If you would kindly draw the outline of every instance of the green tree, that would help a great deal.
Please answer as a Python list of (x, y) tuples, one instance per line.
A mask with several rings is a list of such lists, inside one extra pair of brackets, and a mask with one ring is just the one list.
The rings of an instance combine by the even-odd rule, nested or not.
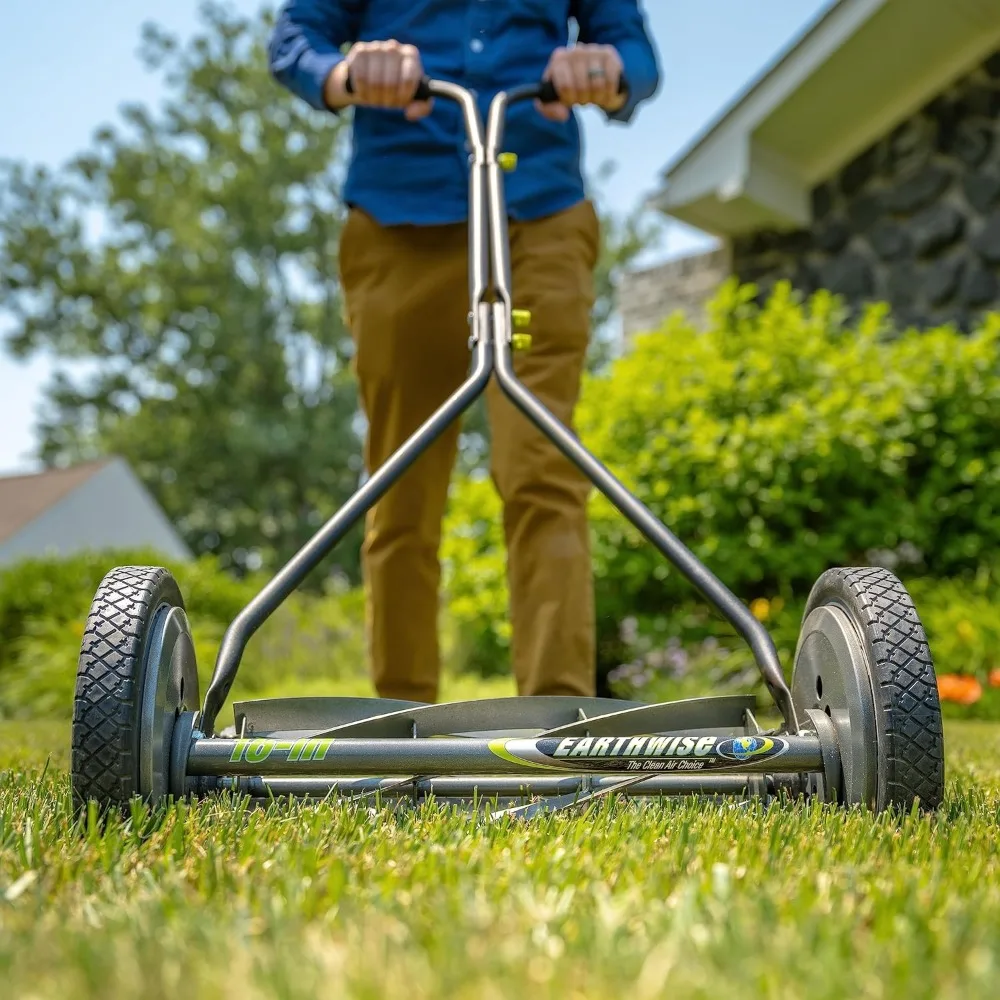
[[(0, 301), (14, 322), (6, 346), (17, 357), (48, 350), (60, 358), (85, 362), (83, 376), (60, 374), (48, 388), (40, 454), (51, 465), (113, 451), (128, 458), (196, 551), (218, 553), (236, 567), (272, 564), (291, 553), (356, 485), (360, 471), (356, 394), (349, 368), (351, 341), (342, 321), (337, 280), (337, 245), (343, 214), (340, 192), (346, 132), (342, 118), (317, 113), (276, 86), (269, 76), (265, 51), (270, 18), (246, 19), (213, 2), (202, 7), (202, 30), (186, 44), (150, 25), (144, 31), (141, 55), (148, 69), (163, 75), (167, 96), (162, 108), (125, 107), (122, 125), (97, 131), (92, 148), (57, 172), (6, 164), (0, 186)], [(353, 573), (356, 543), (336, 557)]]

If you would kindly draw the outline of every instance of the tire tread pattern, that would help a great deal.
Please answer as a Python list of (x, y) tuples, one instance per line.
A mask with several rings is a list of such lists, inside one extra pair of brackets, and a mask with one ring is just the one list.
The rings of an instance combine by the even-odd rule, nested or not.
[(124, 566), (112, 569), (102, 580), (91, 606), (84, 633), (78, 667), (73, 710), (71, 758), (71, 780), (75, 805), (83, 808), (90, 799), (104, 806), (123, 806), (138, 793), (138, 734), (144, 649), (154, 611), (163, 603), (184, 607), (177, 586), (169, 572), (160, 567)]
[(820, 579), (816, 589), (822, 590), (825, 576), (842, 597), (850, 597), (852, 617), (861, 628), (873, 658), (876, 709), (881, 740), (877, 808), (910, 809), (917, 798), (922, 809), (937, 809), (944, 794), (944, 737), (939, 697), (933, 661), (921, 621), (906, 589), (894, 573), (882, 567), (832, 569)]

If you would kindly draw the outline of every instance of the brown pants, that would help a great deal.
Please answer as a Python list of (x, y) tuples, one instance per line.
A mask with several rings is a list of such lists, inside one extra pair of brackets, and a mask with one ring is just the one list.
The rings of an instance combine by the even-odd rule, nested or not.
[[(364, 462), (371, 473), (378, 469), (467, 376), (469, 368), (467, 226), (383, 227), (357, 209), (350, 212), (342, 237), (340, 263), (347, 317), (356, 346), (355, 366), (368, 425)], [(595, 686), (594, 600), (586, 504), (590, 490), (587, 481), (512, 404), (493, 382), (486, 392), (492, 442), (491, 473), (503, 503), (511, 608), (513, 667), (520, 695), (593, 695)], [(381, 696), (434, 702), (438, 695), (439, 655), (437, 627), (440, 569), (438, 553), (449, 482), (457, 452), (459, 427), (457, 422), (424, 453), (369, 514), (362, 556), (368, 607), (368, 636), (375, 687)], [(599, 224), (591, 203), (584, 202), (568, 210), (533, 222), (511, 222), (510, 235), (514, 305), (531, 311), (532, 349), (514, 357), (519, 377), (563, 423), (570, 427), (584, 366), (594, 294), (593, 272), (599, 247)]]

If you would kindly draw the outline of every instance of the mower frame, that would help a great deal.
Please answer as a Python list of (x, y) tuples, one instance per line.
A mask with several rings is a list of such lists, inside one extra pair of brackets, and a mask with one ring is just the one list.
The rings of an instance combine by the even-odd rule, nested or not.
[(474, 359), (468, 378), (314, 535), (235, 618), (224, 635), (202, 709), (201, 730), (212, 736), (216, 719), (236, 677), (245, 646), (256, 631), (359, 520), (369, 511), (432, 443), (478, 399), (493, 376), (512, 403), (575, 464), (625, 517), (688, 579), (745, 640), (788, 728), (794, 732), (798, 727), (795, 709), (772, 638), (746, 606), (525, 387), (516, 375), (513, 360), (513, 304), (506, 204), (500, 155), (507, 109), (515, 103), (555, 96), (547, 84), (533, 84), (498, 93), (491, 102), (485, 131), (474, 93), (452, 82), (425, 80), (420, 94), (456, 101), (461, 109), (471, 151), (468, 217), (469, 243), (470, 346)]
[[(194, 652), (181, 595), (168, 571), (158, 567), (117, 567), (105, 577), (91, 607), (81, 653), (74, 710), (72, 779), (75, 799), (125, 807), (135, 793), (149, 800), (232, 791), (255, 798), (347, 796), (494, 802), (494, 815), (525, 815), (583, 804), (605, 796), (737, 796), (769, 800), (784, 795), (883, 808), (936, 807), (944, 792), (943, 736), (933, 663), (916, 610), (902, 585), (887, 569), (830, 569), (819, 578), (808, 600), (789, 687), (771, 636), (744, 604), (521, 383), (514, 368), (515, 322), (503, 174), (511, 159), (500, 153), (507, 110), (519, 101), (559, 99), (550, 83), (522, 86), (494, 96), (484, 126), (474, 93), (451, 82), (424, 80), (415, 96), (451, 100), (460, 105), (469, 143), (469, 311), (471, 366), (467, 379), (236, 616), (225, 632), (200, 711)], [(507, 698), (434, 705), (374, 698), (279, 698), (235, 703), (232, 733), (216, 734), (219, 713), (230, 692), (248, 642), (265, 621), (443, 431), (482, 394), (493, 377), (510, 400), (701, 593), (747, 643), (782, 722), (765, 730), (755, 717), (753, 695), (727, 695), (664, 703), (558, 696)]]

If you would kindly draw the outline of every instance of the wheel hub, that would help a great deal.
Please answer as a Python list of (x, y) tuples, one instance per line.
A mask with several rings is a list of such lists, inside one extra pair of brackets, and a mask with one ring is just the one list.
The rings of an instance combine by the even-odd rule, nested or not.
[(194, 647), (186, 615), (181, 608), (164, 605), (156, 613), (151, 631), (143, 677), (139, 740), (139, 790), (142, 795), (156, 801), (167, 795), (169, 790), (170, 751), (175, 723), (180, 713), (199, 704), (199, 687)]
[(839, 607), (825, 605), (812, 610), (804, 623), (796, 654), (792, 683), (793, 703), (804, 718), (807, 712), (821, 712), (831, 719), (839, 746), (843, 779), (843, 793), (846, 804), (874, 804), (877, 786), (877, 757), (871, 750), (879, 744), (871, 677), (871, 669), (864, 646), (849, 616)]

